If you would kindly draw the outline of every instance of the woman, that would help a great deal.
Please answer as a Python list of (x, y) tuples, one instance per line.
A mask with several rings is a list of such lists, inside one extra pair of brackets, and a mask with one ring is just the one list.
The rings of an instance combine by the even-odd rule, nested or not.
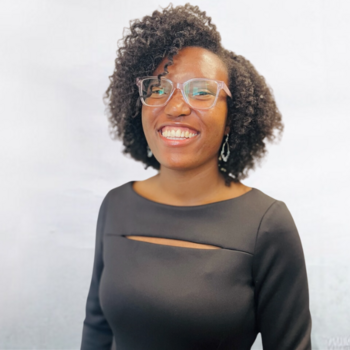
[(223, 48), (219, 34), (209, 18), (196, 7), (187, 4), (175, 8), (171, 6), (133, 23), (118, 52), (116, 67), (106, 94), (109, 99), (110, 123), (125, 146), (124, 153), (145, 164), (159, 170), (158, 174), (144, 181), (131, 181), (109, 191), (102, 203), (98, 217), (93, 275), (87, 301), (81, 350), (112, 349), (124, 350), (193, 349), (250, 349), (260, 331), (264, 350), (311, 350), (311, 317), (309, 309), (308, 281), (301, 241), (290, 212), (284, 203), (240, 182), (266, 152), (265, 141), (273, 141), (275, 131), (282, 133), (283, 125), (274, 98), (264, 79), (245, 58)]

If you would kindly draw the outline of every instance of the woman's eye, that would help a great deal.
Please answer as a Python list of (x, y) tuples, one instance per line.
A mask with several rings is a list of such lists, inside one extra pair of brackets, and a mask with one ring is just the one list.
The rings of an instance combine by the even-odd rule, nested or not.
[(152, 92), (152, 94), (160, 95), (164, 95), (165, 94), (165, 90), (163, 89), (153, 89)]
[(202, 99), (206, 98), (210, 98), (214, 96), (212, 92), (208, 90), (196, 90), (192, 92), (191, 97), (193, 98)]
[(208, 91), (197, 91), (193, 93), (194, 96), (198, 96), (210, 94), (210, 92)]

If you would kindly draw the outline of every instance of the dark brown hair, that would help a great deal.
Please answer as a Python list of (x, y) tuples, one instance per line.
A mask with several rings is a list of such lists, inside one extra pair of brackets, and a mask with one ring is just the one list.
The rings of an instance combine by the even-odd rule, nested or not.
[(171, 4), (160, 12), (154, 10), (153, 15), (130, 21), (130, 27), (118, 44), (117, 57), (115, 61), (115, 70), (109, 78), (110, 84), (104, 95), (104, 100), (107, 105), (106, 111), (108, 116), (112, 138), (122, 140), (124, 146), (123, 153), (128, 154), (134, 159), (145, 163), (145, 170), (150, 166), (156, 169), (160, 169), (160, 165), (154, 156), (147, 158), (147, 142), (143, 131), (141, 119), (141, 103), (135, 82), (137, 77), (151, 75), (165, 56), (168, 58), (163, 75), (167, 74), (167, 67), (173, 63), (173, 57), (183, 48), (189, 46), (203, 47), (219, 56), (226, 65), (229, 77), (229, 86), (233, 99), (227, 98), (228, 109), (227, 122), (230, 127), (230, 135), (229, 139), (230, 155), (227, 163), (219, 160), (219, 169), (224, 167), (226, 171), (220, 170), (225, 179), (226, 185), (230, 185), (231, 181), (237, 182), (247, 177), (247, 173), (267, 152), (265, 142), (274, 140), (277, 135), (281, 136), (284, 127), (271, 89), (267, 85), (264, 79), (247, 59), (223, 48), (221, 44), (221, 36), (209, 17), (196, 6), (188, 4), (175, 7)]

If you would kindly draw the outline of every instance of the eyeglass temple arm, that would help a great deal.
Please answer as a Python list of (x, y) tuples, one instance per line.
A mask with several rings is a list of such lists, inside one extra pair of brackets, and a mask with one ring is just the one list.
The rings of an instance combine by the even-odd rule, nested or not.
[(230, 91), (227, 86), (224, 82), (222, 82), (222, 86), (227, 95), (231, 98), (232, 98), (231, 92)]

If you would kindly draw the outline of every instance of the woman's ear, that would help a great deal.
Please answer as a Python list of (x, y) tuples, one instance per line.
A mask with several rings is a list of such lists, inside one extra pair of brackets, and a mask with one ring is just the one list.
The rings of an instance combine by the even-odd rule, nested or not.
[(228, 126), (225, 127), (225, 132), (224, 132), (226, 136), (230, 131), (230, 127)]

